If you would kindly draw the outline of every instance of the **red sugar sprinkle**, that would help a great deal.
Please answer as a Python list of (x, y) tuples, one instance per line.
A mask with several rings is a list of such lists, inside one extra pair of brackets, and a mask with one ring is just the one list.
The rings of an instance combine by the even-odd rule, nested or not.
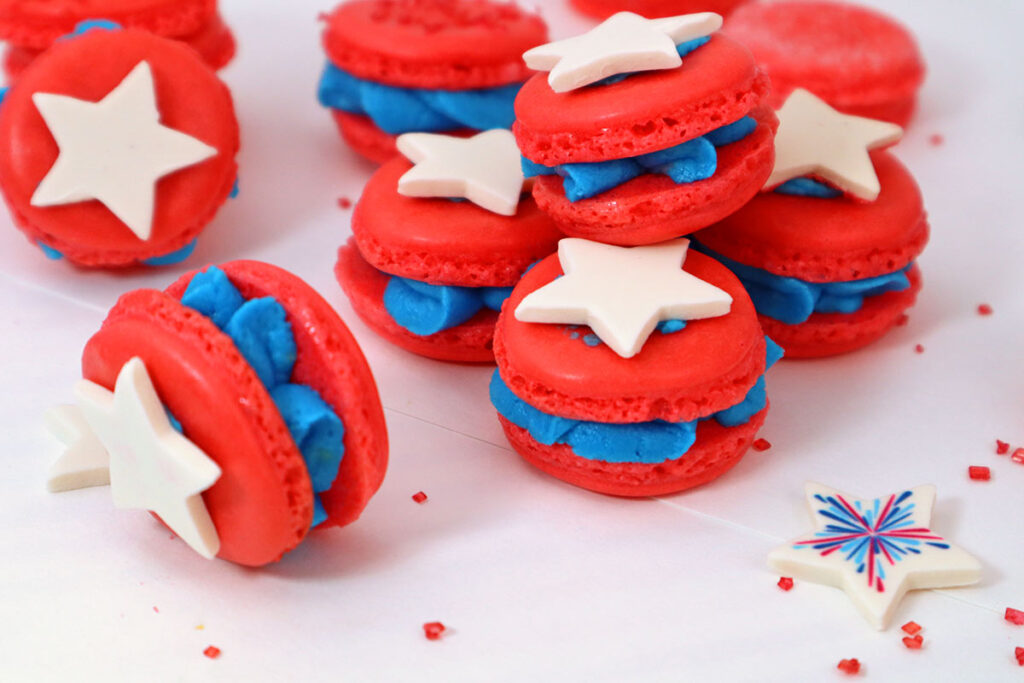
[(901, 627), (903, 631), (912, 636), (917, 635), (923, 629), (920, 625), (913, 621), (909, 621)]
[(422, 504), (427, 501), (428, 497), (424, 492), (420, 491), (412, 495), (412, 500), (417, 503)]
[(941, 146), (944, 142), (944, 137), (940, 134), (931, 134), (928, 139), (929, 144), (933, 146)]
[(992, 307), (988, 304), (980, 304), (977, 308), (978, 314), (982, 316), (987, 316), (992, 315), (993, 311)]
[(991, 478), (990, 468), (982, 466), (970, 466), (968, 469), (970, 479), (980, 481), (989, 481)]
[(1018, 464), (1024, 464), (1024, 448), (1016, 448), (1010, 457), (1012, 461)]
[(1009, 452), (1010, 444), (1006, 442), (996, 439), (996, 454), (1000, 455), (1004, 455)]
[(1024, 647), (1015, 647), (1014, 653), (1019, 666), (1024, 666)]
[(1007, 607), (1004, 616), (1005, 620), (1016, 625), (1024, 625), (1024, 611), (1018, 610), (1011, 607)]
[(916, 353), (920, 354), (924, 352), (925, 348), (922, 344), (917, 344), (914, 349)]
[(860, 669), (860, 664), (859, 660), (855, 658), (841, 660), (837, 666), (838, 669), (849, 675), (855, 675), (859, 673)]
[(916, 635), (912, 637), (905, 637), (902, 639), (904, 644), (908, 649), (917, 650), (922, 648), (923, 642), (923, 637), (920, 635)]
[(211, 645), (204, 650), (203, 653), (207, 658), (213, 659), (217, 659), (221, 654), (221, 650), (216, 647)]
[(767, 440), (763, 438), (759, 438), (753, 442), (752, 446), (755, 451), (759, 452), (763, 452), (769, 450), (773, 445)]
[(338, 201), (338, 205), (341, 209), (346, 210), (352, 208), (352, 201), (347, 197), (341, 197)]
[(909, 316), (904, 313), (899, 316), (895, 322), (896, 326), (905, 326), (909, 321)]
[(430, 622), (423, 625), (424, 632), (427, 639), (432, 641), (439, 640), (446, 629), (446, 627), (440, 622)]
[(153, 606), (153, 608), (152, 608), (155, 613), (159, 613), (159, 609), (157, 606)]
[(781, 577), (779, 580), (777, 585), (784, 591), (789, 591), (794, 587), (794, 582), (792, 578), (788, 577)]

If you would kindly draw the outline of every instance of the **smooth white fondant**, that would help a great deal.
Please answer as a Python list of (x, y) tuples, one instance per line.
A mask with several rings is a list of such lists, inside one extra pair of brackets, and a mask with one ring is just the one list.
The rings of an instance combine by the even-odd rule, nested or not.
[(662, 320), (693, 320), (728, 315), (733, 299), (728, 293), (682, 270), (689, 246), (689, 239), (679, 239), (651, 246), (629, 247), (612, 246), (577, 238), (567, 238), (559, 242), (558, 256), (565, 275), (527, 295), (514, 311), (516, 319), (525, 322), (560, 324), (589, 325), (600, 339), (621, 357), (629, 358), (639, 353), (647, 339)]
[(548, 83), (555, 92), (564, 93), (589, 85), (608, 77), (625, 73), (676, 68), (683, 64), (676, 47), (685, 42), (710, 35), (722, 27), (722, 17), (716, 13), (706, 12), (656, 19), (648, 19), (631, 12), (619, 12), (588, 32), (581, 35), (535, 47), (523, 54), (524, 61), (532, 69), (549, 72)]
[(109, 456), (106, 449), (90, 428), (79, 408), (73, 405), (61, 405), (53, 408), (46, 413), (45, 420), (49, 431), (67, 447), (48, 472), (47, 487), (50, 492), (61, 492), (108, 485), (110, 481), (109, 472)]
[(840, 189), (866, 201), (874, 201), (880, 193), (880, 183), (868, 151), (896, 143), (904, 133), (900, 126), (888, 122), (840, 113), (808, 90), (798, 89), (792, 93), (778, 112), (780, 124), (775, 139), (776, 156), (774, 169), (766, 184), (765, 189), (772, 189), (791, 179), (811, 175), (819, 176)]
[(109, 470), (111, 491), (116, 508), (151, 510), (195, 551), (209, 559), (215, 558), (220, 546), (219, 538), (201, 495), (219, 479), (222, 470), (204, 452), (172, 427), (143, 362), (134, 357), (120, 370), (113, 393), (101, 386), (85, 380), (79, 382), (75, 390), (76, 398), (86, 421), (109, 454)]
[(157, 182), (163, 177), (211, 158), (218, 153), (216, 149), (193, 137), (162, 125), (151, 68), (144, 60), (138, 64), (121, 83), (99, 102), (91, 102), (59, 94), (36, 92), (32, 99), (58, 145), (60, 152), (57, 160), (38, 186), (31, 200), (33, 207), (49, 207), (94, 200), (101, 202), (141, 240), (149, 240), (152, 232)]

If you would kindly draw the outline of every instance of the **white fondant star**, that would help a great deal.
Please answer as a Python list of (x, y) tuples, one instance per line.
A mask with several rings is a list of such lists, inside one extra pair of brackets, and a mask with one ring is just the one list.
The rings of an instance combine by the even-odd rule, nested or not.
[(801, 537), (773, 551), (769, 556), (770, 567), (784, 575), (842, 588), (872, 625), (879, 629), (888, 627), (898, 602), (908, 590), (961, 586), (977, 583), (981, 577), (981, 565), (975, 558), (931, 531), (929, 527), (935, 496), (935, 486), (924, 486), (874, 499), (860, 499), (816, 483), (807, 483), (806, 494), (815, 528), (814, 534)]
[(142, 361), (135, 357), (120, 370), (113, 393), (94, 383), (83, 380), (75, 388), (76, 397), (86, 421), (109, 454), (109, 475), (112, 495), (116, 508), (151, 510), (191, 547), (206, 558), (215, 558), (220, 546), (219, 538), (201, 495), (218, 480), (222, 471), (206, 454), (172, 427)]
[(48, 472), (47, 488), (51, 492), (61, 492), (106, 485), (110, 484), (109, 471), (109, 456), (101, 441), (95, 436), (78, 407), (71, 405), (62, 405), (54, 408), (46, 413), (45, 418), (49, 431), (65, 445), (66, 449)]
[(435, 197), (464, 198), (491, 212), (508, 216), (515, 215), (525, 183), (520, 154), (513, 135), (509, 130), (493, 129), (468, 138), (426, 133), (410, 133), (399, 136), (397, 140), (398, 150), (416, 165), (399, 179), (398, 190), (400, 194), (413, 197)]
[(808, 91), (799, 88), (792, 93), (778, 113), (780, 123), (775, 140), (776, 159), (774, 169), (764, 189), (771, 189), (789, 180), (808, 175), (817, 175), (840, 189), (866, 201), (874, 201), (880, 193), (880, 183), (868, 151), (893, 144), (902, 137), (903, 129), (892, 123), (840, 113)]
[(37, 188), (31, 200), (33, 207), (48, 207), (94, 200), (101, 202), (142, 241), (151, 237), (157, 183), (162, 177), (215, 156), (218, 150), (195, 138), (161, 125), (152, 72), (148, 63), (144, 61), (139, 63), (123, 81), (98, 103), (58, 94), (38, 92), (31, 97), (60, 149), (57, 160)]
[(524, 322), (589, 325), (599, 338), (621, 357), (630, 358), (638, 353), (659, 322), (672, 319), (689, 320), (717, 317), (729, 314), (732, 298), (728, 293), (682, 270), (690, 240), (679, 239), (657, 245), (628, 248), (608, 245), (577, 238), (567, 238), (559, 242), (558, 256), (565, 275), (527, 295), (514, 311), (516, 319)]
[(685, 42), (710, 35), (722, 27), (722, 17), (715, 13), (707, 12), (656, 19), (648, 19), (630, 12), (618, 12), (587, 33), (536, 47), (524, 53), (523, 58), (529, 68), (541, 71), (549, 71), (548, 83), (555, 92), (562, 93), (577, 89), (615, 75), (634, 72), (677, 68), (683, 63), (676, 47)]

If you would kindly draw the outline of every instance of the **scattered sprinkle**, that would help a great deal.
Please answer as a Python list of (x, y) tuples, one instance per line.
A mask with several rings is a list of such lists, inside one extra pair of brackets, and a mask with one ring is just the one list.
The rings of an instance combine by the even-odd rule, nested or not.
[(855, 658), (841, 660), (837, 666), (838, 669), (848, 675), (855, 675), (859, 673), (861, 666), (859, 660)]
[(970, 479), (978, 481), (989, 481), (991, 478), (991, 472), (989, 467), (981, 466), (970, 466), (968, 469)]
[(159, 613), (159, 609), (157, 606), (153, 606), (152, 610), (153, 608), (154, 613)]
[(916, 635), (911, 637), (905, 637), (902, 639), (904, 644), (908, 649), (917, 650), (921, 649), (923, 644), (923, 637), (920, 635)]
[(982, 316), (988, 316), (992, 315), (993, 311), (992, 307), (988, 304), (982, 304), (978, 305), (977, 310), (978, 314)]
[(1015, 647), (1015, 652), (1014, 652), (1017, 662), (1019, 666), (1024, 666), (1024, 647), (1018, 647)]
[(1002, 441), (997, 439), (996, 442), (996, 451), (995, 451), (997, 455), (1004, 455), (1009, 452), (1010, 444), (1007, 442)]
[(1018, 610), (1011, 607), (1007, 607), (1004, 616), (1005, 620), (1016, 625), (1024, 625), (1024, 611)]
[(753, 442), (752, 446), (755, 451), (759, 452), (763, 452), (768, 450), (772, 448), (772, 444), (767, 440), (763, 438), (759, 438)]
[(1018, 464), (1024, 464), (1024, 448), (1016, 448), (1010, 457), (1012, 461)]
[(924, 352), (925, 348), (922, 344), (917, 344), (914, 349), (916, 353), (920, 354)]
[(903, 631), (912, 636), (917, 635), (923, 629), (920, 625), (913, 621), (909, 621), (901, 627)]
[(201, 624), (195, 627), (195, 629), (201, 631), (205, 629), (205, 626)]
[(221, 650), (216, 647), (211, 645), (204, 650), (203, 653), (207, 658), (213, 659), (217, 659), (221, 654)]
[(341, 197), (338, 201), (338, 205), (341, 209), (346, 210), (350, 209), (352, 206), (352, 201), (347, 197)]
[(427, 639), (434, 641), (439, 640), (447, 628), (440, 622), (430, 622), (423, 625), (424, 632)]
[(895, 322), (896, 326), (905, 326), (909, 321), (909, 317), (905, 312), (899, 316)]
[(784, 591), (789, 591), (794, 587), (794, 582), (792, 578), (788, 577), (781, 577), (779, 580), (777, 585)]
[(423, 504), (428, 500), (428, 496), (422, 491), (420, 491), (412, 495), (412, 500), (419, 504)]
[(936, 133), (929, 136), (928, 141), (930, 145), (935, 146), (940, 146), (944, 144), (944, 136)]

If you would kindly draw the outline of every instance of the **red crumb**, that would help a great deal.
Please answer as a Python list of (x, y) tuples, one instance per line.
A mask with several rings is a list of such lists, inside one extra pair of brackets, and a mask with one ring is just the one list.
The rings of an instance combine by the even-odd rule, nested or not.
[(992, 307), (988, 304), (982, 304), (978, 305), (977, 310), (978, 314), (982, 316), (987, 316), (992, 315), (993, 311)]
[(211, 645), (204, 650), (203, 653), (207, 658), (213, 659), (217, 659), (221, 654), (221, 650), (216, 647)]
[(417, 503), (422, 504), (427, 501), (428, 497), (424, 492), (420, 491), (412, 495), (412, 500)]
[(1012, 461), (1018, 464), (1024, 464), (1024, 448), (1016, 448), (1010, 457)]
[(901, 627), (903, 631), (912, 636), (917, 635), (923, 629), (920, 625), (913, 621), (909, 621)]
[(1007, 607), (1004, 616), (1005, 620), (1016, 625), (1024, 625), (1024, 611), (1018, 610), (1011, 607)]
[(968, 469), (970, 479), (978, 481), (989, 481), (991, 478), (991, 473), (990, 468), (983, 466), (970, 466)]
[(159, 609), (157, 606), (153, 606), (153, 608), (152, 608), (155, 613), (159, 613)]
[(905, 313), (900, 315), (897, 319), (895, 323), (896, 326), (905, 326), (909, 321), (909, 316)]
[(1015, 651), (1014, 653), (1019, 666), (1024, 666), (1024, 647), (1015, 647)]
[(763, 452), (769, 450), (773, 445), (767, 440), (763, 438), (759, 438), (753, 442), (752, 446), (755, 451), (759, 452)]
[(1009, 452), (1010, 444), (1006, 442), (996, 439), (996, 455), (1004, 455)]
[(350, 209), (352, 206), (352, 201), (347, 197), (341, 197), (338, 201), (338, 205), (341, 209), (346, 210)]
[(921, 649), (923, 644), (923, 637), (920, 635), (916, 635), (912, 637), (905, 637), (902, 639), (904, 644), (908, 649), (917, 650)]
[(925, 348), (922, 344), (917, 344), (914, 349), (916, 353), (920, 354), (924, 352)]
[(940, 134), (932, 134), (928, 139), (929, 144), (933, 146), (941, 146), (944, 142), (944, 137)]
[(794, 587), (794, 582), (792, 578), (788, 577), (781, 577), (779, 580), (777, 585), (784, 591), (789, 591)]
[(434, 641), (439, 640), (446, 629), (446, 627), (440, 622), (430, 622), (423, 625), (424, 632), (427, 639)]
[(860, 671), (860, 664), (859, 660), (855, 658), (841, 660), (837, 666), (838, 669), (848, 675), (857, 675)]

